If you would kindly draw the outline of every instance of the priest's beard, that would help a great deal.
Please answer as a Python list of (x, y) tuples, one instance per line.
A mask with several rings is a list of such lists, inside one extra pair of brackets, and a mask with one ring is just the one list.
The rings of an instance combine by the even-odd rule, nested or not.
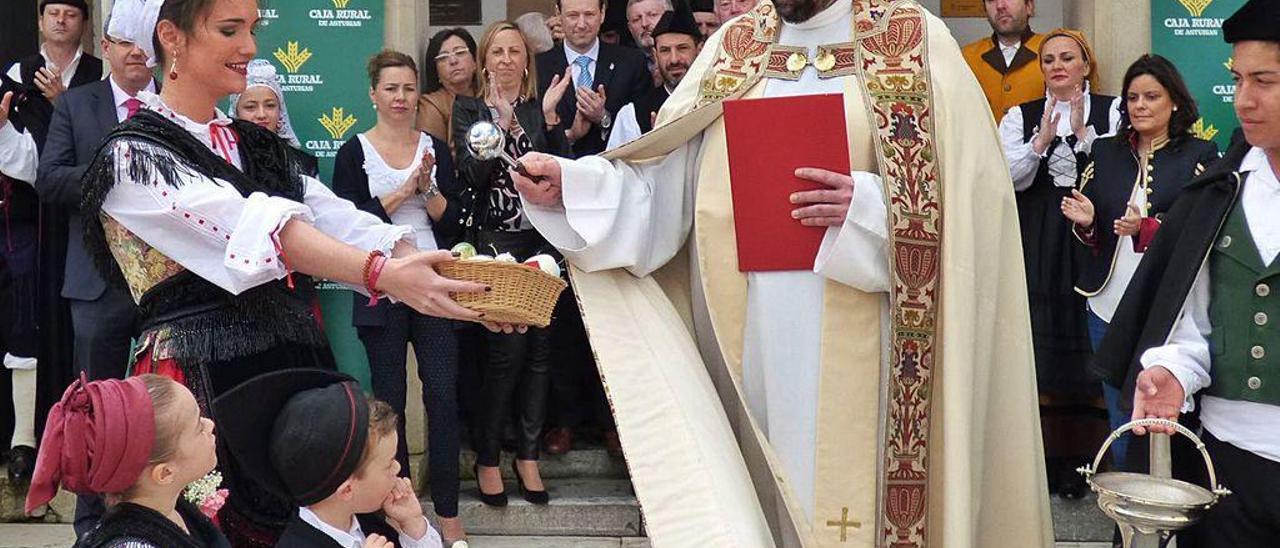
[(836, 0), (774, 0), (775, 7), (783, 20), (789, 23), (800, 23), (808, 20), (816, 14), (833, 4)]

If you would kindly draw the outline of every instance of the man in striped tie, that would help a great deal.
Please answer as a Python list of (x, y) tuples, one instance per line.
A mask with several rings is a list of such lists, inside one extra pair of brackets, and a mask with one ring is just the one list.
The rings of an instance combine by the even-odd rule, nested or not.
[(560, 130), (565, 131), (576, 158), (604, 151), (614, 119), (622, 107), (646, 94), (652, 86), (652, 79), (647, 69), (644, 54), (634, 48), (604, 43), (599, 38), (605, 7), (605, 0), (556, 0), (565, 35), (563, 42), (537, 57), (539, 92), (544, 93), (555, 75), (562, 75), (569, 69), (577, 93), (566, 93), (557, 108), (561, 121)]
[[(614, 120), (624, 106), (647, 95), (652, 87), (652, 78), (646, 66), (645, 56), (638, 49), (603, 42), (599, 37), (605, 16), (606, 0), (557, 0), (558, 13), (562, 22), (565, 40), (536, 58), (540, 98), (544, 94), (556, 74), (563, 76), (568, 69), (576, 87), (575, 93), (565, 93), (557, 107), (561, 125), (555, 130), (564, 131), (572, 147), (573, 158), (602, 153), (608, 143)], [(616, 454), (620, 451), (608, 408), (576, 307), (567, 293), (557, 311), (556, 354), (551, 372), (554, 407), (551, 415), (553, 427), (543, 440), (548, 454), (561, 454), (571, 449), (574, 429), (585, 425), (589, 414), (604, 422), (606, 446)]]

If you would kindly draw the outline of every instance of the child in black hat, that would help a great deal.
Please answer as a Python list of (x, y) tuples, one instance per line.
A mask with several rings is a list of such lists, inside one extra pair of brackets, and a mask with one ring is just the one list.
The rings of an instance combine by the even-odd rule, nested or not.
[[(397, 416), (386, 403), (367, 398), (352, 378), (325, 370), (295, 369), (261, 375), (225, 393), (214, 402), (214, 410), (235, 467), (267, 489), (290, 498), (301, 507), (282, 533), (276, 546), (282, 548), (331, 546), (345, 548), (355, 545), (368, 547), (441, 548), (441, 537), (429, 524), (408, 478), (398, 477), (400, 467), (395, 458)], [(274, 421), (262, 421), (260, 417), (275, 417)]]

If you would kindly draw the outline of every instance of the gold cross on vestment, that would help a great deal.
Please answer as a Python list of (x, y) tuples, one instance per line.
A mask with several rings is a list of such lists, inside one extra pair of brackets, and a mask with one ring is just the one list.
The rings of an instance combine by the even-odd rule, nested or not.
[(861, 523), (857, 521), (849, 521), (849, 508), (845, 506), (842, 510), (842, 515), (840, 520), (828, 520), (825, 524), (829, 527), (840, 527), (840, 542), (847, 542), (847, 532), (848, 528), (861, 528)]

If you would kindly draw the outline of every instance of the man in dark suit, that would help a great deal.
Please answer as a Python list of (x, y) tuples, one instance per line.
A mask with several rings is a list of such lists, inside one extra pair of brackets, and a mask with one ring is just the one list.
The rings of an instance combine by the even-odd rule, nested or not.
[[(599, 38), (607, 7), (605, 0), (557, 0), (558, 14), (561, 18), (565, 37), (563, 41), (537, 57), (539, 95), (543, 96), (556, 75), (573, 78), (576, 93), (565, 93), (556, 109), (571, 147), (575, 158), (603, 152), (607, 144), (614, 119), (622, 107), (646, 95), (652, 87), (652, 78), (646, 66), (645, 56), (638, 49), (606, 43)], [(566, 290), (556, 308), (557, 324), (553, 332), (556, 353), (551, 372), (554, 425), (544, 439), (544, 448), (548, 454), (562, 454), (572, 448), (574, 430), (585, 422), (590, 408), (606, 426), (606, 446), (617, 455), (620, 451), (615, 432), (611, 427), (611, 418), (573, 295)]]
[[(83, 245), (82, 221), (78, 208), (81, 198), (81, 178), (109, 131), (140, 108), (142, 103), (136, 96), (141, 90), (156, 91), (151, 71), (147, 66), (147, 56), (134, 44), (116, 39), (104, 32), (102, 47), (111, 69), (110, 78), (68, 91), (57, 100), (38, 171), (36, 189), (42, 202), (67, 208), (69, 212), (66, 264), (61, 296), (70, 301), (74, 341), (74, 361), (77, 372), (83, 372), (92, 380), (125, 377), (136, 306), (127, 290), (105, 283)], [(97, 497), (82, 497), (77, 504), (75, 528), (79, 536), (92, 527), (103, 510)]]
[(543, 95), (556, 75), (564, 76), (568, 70), (577, 92), (573, 94), (566, 93), (557, 108), (561, 121), (561, 130), (565, 131), (576, 158), (598, 153), (605, 149), (614, 118), (622, 107), (646, 94), (652, 86), (652, 78), (647, 69), (644, 55), (637, 49), (603, 43), (599, 36), (606, 6), (605, 0), (556, 0), (566, 39), (537, 57), (539, 96)]

